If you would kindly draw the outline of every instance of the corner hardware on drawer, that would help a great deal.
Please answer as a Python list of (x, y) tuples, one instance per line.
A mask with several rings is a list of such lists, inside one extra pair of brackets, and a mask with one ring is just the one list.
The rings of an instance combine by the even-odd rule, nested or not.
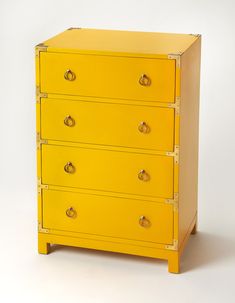
[(38, 232), (45, 233), (49, 233), (49, 229), (44, 228), (42, 227), (42, 223), (40, 222), (38, 222)]
[(36, 53), (36, 57), (38, 57), (41, 51), (42, 52), (46, 52), (48, 47), (48, 46), (43, 43), (39, 43), (41, 44), (36, 45), (35, 51)]
[(175, 102), (173, 103), (169, 103), (168, 106), (170, 108), (174, 108), (175, 110), (175, 114), (178, 115), (179, 115), (180, 111), (180, 96), (178, 96), (175, 98)]
[(167, 199), (166, 198), (165, 203), (173, 205), (173, 211), (176, 212), (178, 211), (178, 199), (179, 201), (178, 197), (178, 193), (174, 193), (174, 195), (173, 199)]
[(202, 35), (200, 34), (191, 34), (193, 33), (189, 34), (189, 35), (197, 37), (200, 37)]
[(176, 67), (179, 68), (180, 68), (180, 58), (182, 53), (180, 52), (178, 53), (172, 54), (168, 54), (168, 59), (171, 59), (176, 60)]
[(66, 30), (79, 30), (83, 28), (80, 27), (71, 27)]
[(41, 149), (41, 144), (46, 144), (49, 142), (47, 140), (43, 139), (41, 139), (40, 134), (41, 133), (37, 132), (37, 149)]
[(174, 239), (173, 240), (173, 244), (171, 245), (165, 245), (165, 249), (170, 250), (178, 250), (178, 240)]
[(174, 152), (166, 152), (167, 157), (168, 156), (170, 156), (174, 157), (174, 160), (175, 164), (178, 164), (179, 162), (179, 145), (175, 145), (174, 148)]
[(38, 185), (38, 194), (41, 194), (43, 188), (44, 189), (49, 189), (49, 186), (45, 184), (42, 184), (41, 182), (41, 178), (38, 178), (37, 187)]
[(47, 95), (49, 94), (40, 92), (40, 87), (38, 86), (36, 86), (36, 103), (40, 103), (42, 97), (43, 98), (47, 98), (49, 96)]

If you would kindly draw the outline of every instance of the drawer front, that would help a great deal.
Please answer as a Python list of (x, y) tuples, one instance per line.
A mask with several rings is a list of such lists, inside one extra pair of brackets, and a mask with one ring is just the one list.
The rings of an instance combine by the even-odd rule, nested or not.
[(52, 93), (87, 96), (106, 97), (140, 100), (164, 102), (174, 102), (175, 88), (175, 64), (174, 60), (161, 59), (129, 58), (106, 56), (98, 56), (74, 54), (67, 54), (43, 52), (40, 55), (40, 72), (41, 92)]
[(41, 104), (41, 128), (42, 138), (56, 140), (80, 142), (99, 144), (125, 146), (130, 147), (172, 151), (173, 147), (174, 121), (174, 110), (169, 108), (138, 106), (91, 102), (73, 101), (54, 99), (42, 99)]
[(172, 243), (173, 235), (173, 215), (172, 206), (168, 204), (164, 204), (111, 197), (91, 195), (76, 193), (48, 190), (43, 191), (43, 226), (46, 228), (65, 231), (85, 233), (131, 239), (161, 243), (167, 244)]
[(61, 146), (49, 145), (42, 145), (42, 182), (45, 184), (51, 184), (63, 186), (86, 188), (109, 191), (152, 196), (167, 198), (172, 198), (173, 194), (173, 157), (166, 156), (132, 153), (94, 149)]

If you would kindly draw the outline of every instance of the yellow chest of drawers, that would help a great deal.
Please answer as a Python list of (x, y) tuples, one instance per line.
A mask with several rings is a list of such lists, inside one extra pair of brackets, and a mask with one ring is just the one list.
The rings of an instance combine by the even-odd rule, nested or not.
[(196, 232), (197, 209), (198, 120), (200, 65), (200, 47), (201, 39), (199, 35), (168, 34), (72, 28), (36, 46), (36, 79), (38, 190), (38, 243), (40, 253), (47, 254), (52, 244), (56, 244), (119, 252), (168, 260), (169, 272), (179, 273), (179, 260), (190, 234)]

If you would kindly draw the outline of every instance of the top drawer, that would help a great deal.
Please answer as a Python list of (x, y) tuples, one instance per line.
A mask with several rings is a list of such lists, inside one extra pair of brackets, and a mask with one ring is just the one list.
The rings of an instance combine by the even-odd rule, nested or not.
[(89, 55), (71, 54), (57, 53), (41, 52), (40, 57), (40, 71), (41, 91), (47, 93), (64, 94), (113, 98), (117, 98), (139, 100), (165, 102), (174, 102), (175, 88), (175, 60), (120, 57)]

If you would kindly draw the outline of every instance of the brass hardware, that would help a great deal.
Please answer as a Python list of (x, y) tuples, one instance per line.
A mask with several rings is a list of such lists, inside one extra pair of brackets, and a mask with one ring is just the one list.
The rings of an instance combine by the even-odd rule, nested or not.
[(64, 120), (64, 124), (69, 127), (73, 127), (75, 124), (75, 120), (69, 115), (67, 116), (66, 116)]
[(45, 93), (40, 92), (40, 87), (38, 86), (36, 86), (36, 103), (40, 103), (41, 98), (46, 98), (49, 96), (47, 95), (49, 94)]
[(49, 229), (44, 228), (43, 229), (42, 224), (40, 221), (38, 224), (38, 232), (43, 233), (49, 233)]
[(166, 152), (167, 157), (168, 156), (170, 156), (174, 157), (174, 160), (175, 164), (178, 164), (179, 162), (179, 145), (175, 145), (174, 150), (174, 152)]
[(177, 96), (175, 99), (175, 103), (169, 103), (168, 106), (170, 108), (174, 108), (175, 110), (175, 114), (178, 115), (180, 114), (180, 96)]
[(165, 249), (172, 250), (178, 250), (178, 240), (174, 239), (173, 240), (173, 244), (171, 245), (165, 245)]
[(180, 62), (181, 64), (180, 59), (180, 57), (182, 53), (180, 52), (176, 54), (168, 54), (168, 59), (171, 59), (176, 60), (176, 67), (179, 68), (180, 68)]
[(200, 37), (202, 35), (200, 34), (189, 34), (189, 35), (197, 37)]
[(48, 185), (40, 184), (38, 184), (38, 194), (41, 194), (43, 188), (44, 191), (45, 189), (49, 189)]
[(174, 205), (173, 206), (173, 211), (176, 212), (177, 212), (179, 207), (178, 205), (179, 203), (178, 204), (179, 199), (179, 195), (178, 193), (174, 193), (174, 195), (173, 199), (167, 199), (164, 201), (168, 204)]
[(76, 76), (74, 72), (69, 69), (64, 73), (64, 78), (69, 81), (74, 81), (76, 78)]
[(175, 147), (174, 154), (175, 152), (174, 160), (175, 164), (178, 164), (179, 162), (179, 145), (175, 145)]
[(145, 86), (150, 86), (151, 84), (151, 80), (146, 74), (142, 74), (139, 80), (140, 85)]
[(139, 180), (144, 181), (149, 181), (150, 180), (150, 176), (145, 170), (141, 170), (138, 174), (138, 176)]
[(71, 174), (75, 173), (75, 166), (70, 162), (68, 162), (64, 167), (64, 171), (69, 174)]
[(41, 194), (43, 188), (44, 189), (48, 189), (49, 188), (48, 185), (44, 184), (41, 183), (41, 178), (38, 178), (37, 186), (38, 188), (38, 194)]
[(150, 132), (150, 128), (147, 124), (147, 123), (143, 121), (139, 124), (138, 129), (140, 132), (145, 134)]
[(151, 226), (151, 222), (144, 216), (141, 216), (139, 219), (139, 225), (143, 227), (147, 228)]
[(77, 214), (76, 210), (72, 207), (68, 208), (66, 211), (66, 215), (70, 218), (74, 218), (78, 215)]
[(43, 144), (47, 144), (49, 142), (47, 140), (43, 139), (40, 138), (40, 134), (41, 133), (37, 132), (37, 149), (41, 149), (41, 145)]
[(82, 28), (79, 27), (71, 27), (66, 30), (76, 30), (77, 29), (78, 30)]
[(48, 46), (43, 43), (39, 43), (41, 44), (36, 45), (35, 51), (36, 53), (36, 57), (39, 57), (39, 54), (41, 51), (46, 52), (48, 47)]

